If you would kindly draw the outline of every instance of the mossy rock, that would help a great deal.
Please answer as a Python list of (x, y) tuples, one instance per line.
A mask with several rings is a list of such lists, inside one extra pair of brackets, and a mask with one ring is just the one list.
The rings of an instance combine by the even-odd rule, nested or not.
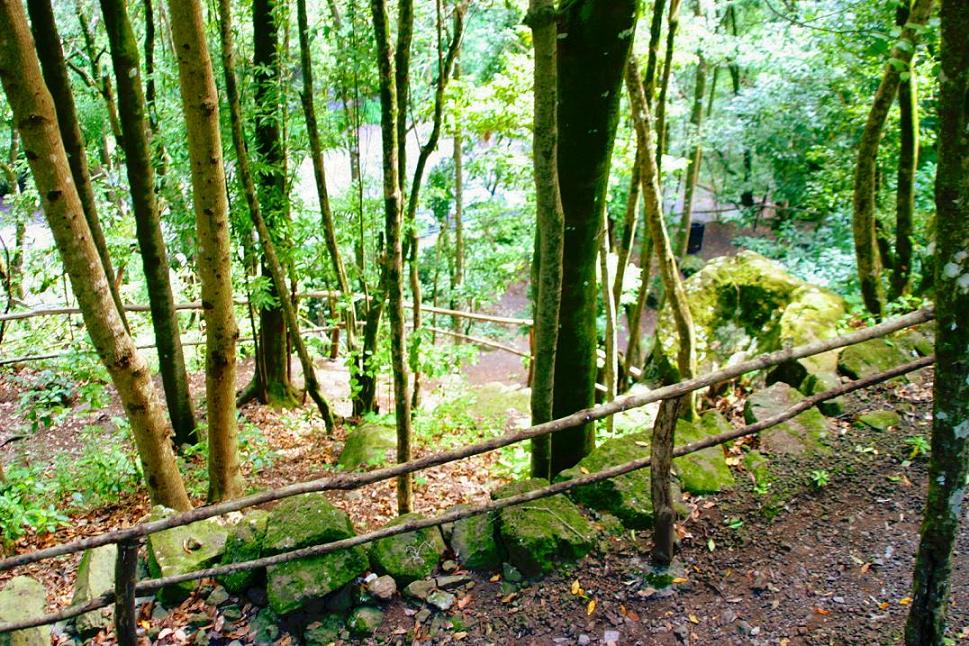
[(343, 616), (336, 614), (328, 614), (306, 627), (303, 636), (303, 642), (304, 646), (328, 646), (341, 639), (341, 633), (346, 629), (346, 624)]
[(899, 414), (894, 410), (877, 410), (862, 414), (857, 417), (858, 422), (879, 431), (884, 431), (899, 425), (901, 421)]
[(769, 484), (771, 477), (769, 467), (769, 459), (758, 450), (751, 450), (744, 455), (744, 467), (754, 478), (755, 485), (763, 486)]
[[(801, 385), (799, 389), (805, 396), (812, 396), (835, 388), (841, 385), (841, 378), (835, 373), (824, 372), (808, 376)], [(817, 407), (826, 417), (837, 417), (844, 414), (846, 402), (844, 396), (840, 396), (817, 403)]]
[(368, 606), (363, 606), (355, 609), (351, 612), (347, 619), (346, 624), (352, 634), (360, 636), (371, 634), (379, 628), (383, 621), (384, 617), (384, 612), (377, 608)]
[[(649, 467), (617, 477), (578, 487), (568, 492), (569, 497), (581, 504), (594, 509), (608, 512), (619, 518), (628, 529), (649, 529), (653, 523), (653, 514)], [(651, 433), (640, 432), (608, 440), (580, 461), (576, 466), (561, 472), (555, 477), (556, 482), (577, 478), (588, 473), (595, 473), (614, 466), (649, 457)], [(680, 503), (681, 495), (678, 484), (673, 484), (673, 496), (678, 513), (684, 513), (684, 509)]]
[[(791, 419), (760, 433), (760, 447), (768, 453), (788, 454), (819, 453), (826, 454), (831, 452), (826, 444), (829, 434), (828, 422), (816, 408), (811, 408)], [(744, 411), (745, 421), (750, 424), (767, 419), (785, 411), (804, 399), (803, 395), (786, 383), (778, 382), (765, 389), (754, 392), (747, 400)]]
[(917, 354), (912, 347), (894, 338), (876, 338), (845, 348), (840, 355), (838, 365), (839, 372), (853, 379), (860, 379), (869, 377), (883, 372), (912, 360)]
[(372, 467), (384, 465), (391, 460), (396, 449), (396, 430), (393, 426), (365, 423), (356, 428), (347, 435), (346, 442), (337, 462), (338, 466), (350, 470), (362, 467)]
[[(829, 337), (836, 333), (835, 325), (845, 312), (843, 300), (831, 292), (805, 283), (787, 273), (782, 266), (756, 253), (743, 251), (735, 256), (715, 258), (684, 283), (695, 328), (695, 343), (698, 368), (701, 373), (710, 372), (761, 353)], [(676, 362), (678, 339), (671, 304), (667, 303), (658, 316), (656, 329), (660, 353), (653, 355), (649, 371), (656, 376), (674, 381), (679, 380)], [(797, 387), (807, 374), (835, 368), (834, 355), (800, 361), (784, 368), (783, 380)]]
[[(498, 543), (495, 538), (498, 519), (496, 513), (488, 513), (474, 516), (456, 521), (452, 526), (450, 538), (450, 546), (459, 562), (469, 569), (481, 571), (490, 571), (499, 568), (502, 560)], [(450, 511), (468, 509), (469, 505), (460, 505), (453, 507)]]
[[(391, 575), (401, 588), (412, 581), (426, 577), (433, 572), (446, 548), (438, 527), (430, 527), (415, 531), (383, 538), (372, 543), (370, 551), (371, 562), (378, 573)], [(387, 526), (395, 526), (402, 523), (423, 518), (420, 514), (412, 513), (399, 516), (389, 522)]]
[[(83, 552), (79, 563), (75, 583), (75, 589), (71, 605), (86, 603), (106, 592), (115, 590), (115, 568), (117, 556), (117, 547), (114, 543)], [(75, 624), (78, 635), (87, 638), (112, 625), (113, 605), (78, 616)]]
[[(310, 601), (324, 596), (339, 589), (367, 570), (369, 563), (365, 548), (357, 547), (271, 566), (267, 571), (267, 592), (271, 609), (278, 614), (285, 614), (297, 609)], [(262, 553), (267, 556), (353, 537), (355, 533), (347, 514), (333, 506), (322, 493), (310, 493), (284, 500), (271, 512), (267, 522)]]
[[(26, 576), (19, 576), (11, 579), (0, 589), (0, 623), (7, 623), (25, 620), (44, 615), (46, 610), (46, 593), (43, 585), (34, 579)], [(0, 646), (50, 646), (50, 625), (38, 627), (0, 634)]]
[[(674, 459), (674, 469), (683, 490), (696, 494), (716, 493), (733, 487), (735, 483), (733, 473), (726, 463), (721, 446), (714, 446), (691, 454)], [(732, 430), (731, 424), (718, 413), (714, 411), (703, 415), (695, 423), (682, 419), (678, 420), (675, 432), (676, 445), (679, 446), (701, 440), (707, 437)]]
[(684, 277), (692, 276), (702, 270), (706, 263), (704, 259), (697, 255), (688, 255), (679, 262), (679, 268)]
[(485, 425), (499, 425), (503, 427), (509, 422), (517, 418), (528, 418), (530, 411), (530, 399), (529, 390), (496, 382), (489, 382), (474, 388), (470, 396), (471, 400), (468, 404), (467, 409), (468, 414)]
[[(560, 494), (499, 510), (499, 533), (510, 562), (527, 577), (549, 572), (562, 562), (580, 559), (592, 549), (595, 539), (595, 530), (578, 509), (568, 498)], [(535, 478), (505, 485), (492, 493), (494, 500), (517, 495), (548, 486), (547, 480)]]
[[(238, 563), (258, 559), (262, 554), (262, 548), (269, 516), (269, 512), (257, 509), (251, 511), (244, 516), (229, 533), (226, 541), (225, 550), (222, 561), (223, 564)], [(260, 583), (265, 576), (265, 569), (241, 571), (219, 577), (218, 581), (230, 592), (238, 594)]]
[[(206, 568), (219, 562), (223, 556), (229, 530), (217, 518), (210, 518), (186, 526), (176, 527), (149, 535), (147, 539), (148, 569), (151, 576), (156, 578), (172, 576)], [(158, 598), (167, 606), (176, 605), (189, 596), (197, 585), (198, 581), (188, 581), (182, 583), (166, 587), (159, 591)], [(171, 510), (157, 505), (151, 512), (151, 520), (159, 520), (175, 513)]]

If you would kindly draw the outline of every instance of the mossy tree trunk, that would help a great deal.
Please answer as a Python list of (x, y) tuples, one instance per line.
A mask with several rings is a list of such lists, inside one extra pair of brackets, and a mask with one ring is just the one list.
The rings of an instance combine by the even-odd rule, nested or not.
[(950, 589), (953, 550), (958, 536), (966, 489), (969, 484), (969, 38), (969, 6), (963, 0), (941, 0), (941, 60), (939, 110), (940, 127), (935, 199), (937, 209), (935, 234), (936, 254), (935, 278), (937, 328), (933, 423), (927, 497), (913, 579), (912, 603), (905, 633), (906, 643), (912, 646), (940, 646), (945, 643), (945, 618)]
[[(234, 54), (231, 27), (231, 0), (220, 0), (219, 5), (222, 58), (226, 90), (229, 107), (233, 144), (237, 158), (238, 174), (252, 219), (261, 245), (264, 259), (270, 271), (273, 282), (278, 292), (286, 293), (286, 277), (256, 195), (256, 187), (244, 138), (241, 104), (235, 71)], [(315, 372), (315, 367), (301, 335), (295, 306), (289, 298), (281, 298), (280, 302), (284, 315), (285, 321), (303, 370), (306, 391), (317, 406), (323, 418), (328, 434), (334, 431), (334, 421), (331, 407), (322, 393)]]
[(29, 0), (27, 4), (33, 35), (40, 57), (44, 80), (53, 99), (62, 141), (68, 156), (72, 177), (80, 197), (85, 218), (108, 281), (112, 299), (124, 326), (128, 326), (106, 241), (97, 211), (84, 140), (81, 132), (66, 63), (50, 0)]
[[(533, 305), (535, 349), (532, 359), (531, 418), (533, 425), (552, 420), (556, 350), (561, 293), (563, 224), (564, 220), (557, 165), (558, 120), (556, 110), (558, 75), (556, 56), (557, 31), (554, 0), (531, 0), (526, 22), (532, 30), (534, 53), (533, 163), (536, 193), (536, 251), (533, 275), (537, 277)], [(531, 445), (531, 472), (533, 477), (551, 479), (550, 436), (533, 439)]]
[(178, 65), (182, 107), (185, 119), (198, 243), (196, 258), (206, 330), (206, 392), (209, 456), (209, 500), (214, 501), (236, 497), (243, 493), (244, 485), (240, 467), (235, 400), (236, 344), (238, 333), (233, 311), (228, 209), (219, 120), (218, 98), (199, 0), (168, 0), (172, 37)]
[(854, 176), (853, 209), (852, 225), (857, 266), (863, 301), (867, 311), (880, 318), (884, 313), (885, 297), (882, 281), (882, 264), (877, 242), (875, 197), (876, 193), (876, 172), (877, 153), (883, 128), (901, 81), (901, 74), (909, 68), (918, 41), (920, 28), (925, 25), (932, 13), (933, 0), (914, 0), (907, 22), (891, 52), (889, 61), (886, 65), (865, 124), (859, 145)]
[(672, 70), (672, 59), (674, 50), (675, 38), (679, 24), (679, 14), (680, 0), (670, 0), (668, 20), (666, 44), (660, 84), (660, 90), (655, 110), (656, 117), (655, 121), (656, 137), (655, 156), (657, 169), (662, 170), (662, 157), (666, 150), (667, 144), (667, 128), (666, 120), (669, 86)]
[[(920, 134), (919, 128), (918, 83), (914, 60), (910, 60), (906, 70), (900, 76), (898, 92), (900, 140), (897, 175), (896, 208), (895, 252), (889, 297), (894, 300), (908, 291), (910, 285), (913, 250), (913, 222), (915, 203), (915, 174), (918, 166)], [(903, 4), (897, 10), (897, 25), (901, 27), (908, 21), (910, 6)]]
[[(698, 49), (695, 76), (693, 101), (690, 118), (689, 138), (691, 143), (686, 172), (683, 205), (674, 250), (678, 258), (684, 258), (687, 252), (692, 215), (702, 162), (703, 151), (702, 142), (704, 107), (704, 100), (706, 96), (708, 65), (702, 49)], [(702, 17), (700, 0), (696, 0), (694, 14), (698, 19)]]
[[(606, 191), (616, 128), (623, 73), (631, 46), (639, 4), (633, 0), (617, 0), (607, 3), (590, 0), (577, 0), (560, 7), (556, 60), (558, 71), (558, 145), (557, 164), (564, 219), (562, 289), (555, 363), (553, 416), (558, 418), (593, 405), (595, 396), (597, 334), (596, 326), (597, 302), (596, 265), (599, 248), (598, 239), (604, 217)], [(554, 435), (551, 442), (551, 474), (573, 466), (594, 447), (594, 424), (589, 423)]]
[[(393, 376), (397, 438), (397, 462), (407, 462), (411, 456), (411, 404), (410, 400), (403, 304), (402, 255), (402, 205), (401, 182), (398, 163), (398, 124), (400, 119), (394, 63), (386, 0), (371, 0), (372, 19), (376, 39), (380, 89), (385, 231), (386, 246), (383, 256), (383, 280), (386, 288), (391, 338), (391, 359)], [(402, 514), (410, 512), (412, 507), (412, 483), (409, 473), (397, 478), (398, 512)]]
[(183, 511), (191, 508), (177, 465), (171, 443), (171, 428), (155, 392), (148, 367), (125, 328), (112, 299), (108, 280), (83, 213), (83, 208), (70, 168), (59, 130), (53, 99), (44, 82), (23, 6), (19, 1), (0, 2), (0, 78), (21, 137), (42, 202), (42, 206), (73, 288), (92, 342), (111, 377), (130, 423), (152, 501)]
[(195, 421), (173, 292), (169, 280), (170, 268), (155, 192), (155, 175), (150, 147), (146, 103), (141, 84), (138, 46), (128, 17), (125, 0), (101, 0), (102, 14), (106, 25), (118, 92), (118, 105), (124, 144), (124, 158), (135, 220), (136, 231), (149, 298), (152, 323), (167, 406), (173, 428), (176, 445), (196, 443)]

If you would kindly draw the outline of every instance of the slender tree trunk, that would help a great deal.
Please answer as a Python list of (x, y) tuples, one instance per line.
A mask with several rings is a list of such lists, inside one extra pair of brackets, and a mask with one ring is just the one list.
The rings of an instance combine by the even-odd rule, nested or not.
[[(261, 243), (263, 255), (269, 268), (274, 285), (279, 293), (286, 293), (286, 275), (278, 257), (259, 202), (244, 136), (241, 103), (236, 79), (231, 25), (232, 21), (230, 0), (219, 0), (221, 49), (226, 91), (229, 107), (233, 144), (237, 158), (238, 173), (249, 211)], [(331, 407), (322, 393), (315, 372), (315, 367), (300, 332), (296, 308), (291, 299), (285, 296), (280, 301), (289, 333), (299, 357), (304, 376), (306, 391), (317, 406), (323, 418), (328, 433), (332, 433), (335, 427)]]
[[(371, 0), (372, 19), (376, 38), (380, 84), (381, 122), (383, 157), (383, 178), (386, 248), (384, 252), (383, 273), (385, 278), (391, 333), (391, 350), (397, 435), (397, 459), (400, 464), (411, 459), (411, 403), (408, 391), (409, 387), (403, 305), (402, 256), (402, 200), (398, 159), (398, 120), (404, 118), (398, 111), (399, 107), (394, 69), (394, 57), (389, 28), (386, 0)], [(409, 474), (398, 477), (397, 487), (398, 511), (402, 514), (412, 510), (412, 482)]]
[(662, 157), (667, 148), (668, 131), (666, 119), (668, 96), (672, 67), (672, 60), (676, 34), (679, 24), (679, 12), (680, 0), (670, 0), (666, 44), (659, 96), (657, 100), (656, 113), (656, 167), (659, 172), (662, 168)]
[[(556, 110), (558, 78), (556, 51), (558, 34), (554, 0), (531, 0), (526, 22), (532, 28), (535, 59), (534, 68), (533, 159), (536, 194), (536, 251), (534, 320), (535, 350), (532, 360), (531, 417), (533, 425), (553, 419), (554, 380), (562, 282), (562, 264), (564, 221), (558, 174), (558, 116)], [(533, 439), (531, 447), (531, 471), (533, 476), (551, 479), (551, 436)], [(456, 140), (455, 161), (460, 156)]]
[[(674, 247), (674, 252), (678, 258), (684, 258), (687, 252), (694, 200), (702, 163), (702, 131), (704, 103), (706, 96), (707, 74), (707, 63), (702, 50), (698, 48), (693, 102), (690, 119), (690, 139), (692, 143), (689, 154), (686, 175), (683, 206)], [(703, 18), (699, 0), (696, 0), (694, 15), (698, 18)]]
[[(8, 297), (7, 306), (8, 312), (15, 299), (23, 299), (24, 295), (23, 285), (24, 281), (23, 268), (25, 252), (24, 246), (26, 234), (26, 218), (22, 215), (17, 215), (14, 227), (14, 248), (7, 261), (5, 285)], [(7, 161), (3, 166), (3, 170), (10, 195), (16, 196), (20, 195), (19, 178), (16, 169), (17, 160), (19, 153), (19, 136), (15, 124), (11, 124), (10, 135), (10, 144)], [(4, 328), (0, 328), (1, 332)]]
[(89, 63), (91, 77), (90, 84), (96, 89), (103, 99), (109, 122), (110, 130), (117, 145), (123, 148), (123, 138), (112, 85), (108, 74), (102, 70), (99, 60), (99, 53), (95, 41), (89, 18), (81, 2), (77, 0), (76, 7), (86, 54)]
[[(455, 232), (451, 305), (451, 309), (460, 309), (460, 299), (462, 294), (465, 276), (464, 208), (463, 131), (460, 121), (460, 117), (456, 115), (452, 155), (454, 166), (454, 228)], [(456, 318), (452, 318), (452, 325), (456, 332), (459, 328), (461, 322)], [(455, 78), (460, 78), (460, 65), (455, 66)], [(543, 438), (544, 442), (549, 438)]]
[(642, 152), (637, 148), (635, 161), (632, 168), (625, 212), (622, 235), (618, 242), (616, 251), (617, 255), (617, 266), (612, 288), (612, 296), (616, 309), (616, 316), (618, 320), (625, 274), (635, 237), (638, 224), (641, 171), (640, 159)]
[(0, 2), (0, 79), (21, 135), (48, 222), (68, 273), (89, 334), (100, 357), (108, 370), (127, 414), (142, 463), (152, 502), (185, 511), (191, 507), (178, 470), (171, 444), (171, 430), (154, 390), (147, 365), (136, 349), (120, 318), (110, 294), (108, 280), (83, 214), (83, 208), (68, 164), (67, 155), (60, 135), (52, 96), (45, 86), (22, 4), (13, 0)]
[(875, 199), (877, 152), (883, 128), (900, 83), (900, 73), (909, 67), (919, 38), (919, 30), (928, 20), (932, 12), (933, 0), (914, 0), (907, 24), (902, 30), (898, 40), (890, 55), (890, 62), (886, 65), (863, 131), (859, 145), (854, 177), (853, 214), (853, 231), (857, 265), (863, 301), (867, 310), (878, 318), (884, 314), (885, 298), (882, 282), (882, 265), (877, 244)]
[(913, 599), (905, 632), (905, 641), (910, 646), (942, 646), (945, 642), (945, 618), (949, 598), (953, 550), (958, 536), (969, 473), (969, 305), (969, 38), (969, 5), (960, 0), (941, 0), (941, 40), (938, 159), (936, 182), (935, 283), (937, 328), (933, 423), (927, 496), (913, 578)]
[[(559, 129), (557, 162), (564, 219), (562, 290), (555, 366), (553, 416), (558, 418), (593, 405), (595, 396), (597, 335), (596, 328), (597, 303), (596, 264), (599, 248), (597, 238), (603, 221), (607, 183), (617, 121), (623, 69), (626, 65), (636, 22), (638, 3), (633, 0), (617, 0), (607, 3), (590, 0), (577, 0), (561, 7), (557, 40), (558, 96), (557, 116)], [(555, 474), (574, 465), (594, 448), (594, 424), (587, 424), (552, 436), (551, 472)]]
[(218, 100), (211, 60), (205, 38), (200, 0), (169, 0), (169, 14), (179, 73), (181, 97), (186, 126), (198, 239), (197, 261), (206, 330), (206, 394), (209, 447), (209, 502), (236, 497), (244, 491), (238, 448), (235, 399), (236, 345), (238, 333), (233, 311), (227, 197), (219, 122)]
[(125, 162), (135, 218), (136, 230), (147, 287), (161, 375), (176, 445), (196, 443), (195, 421), (174, 299), (169, 278), (170, 268), (155, 195), (155, 179), (148, 136), (147, 110), (142, 90), (136, 39), (127, 15), (124, 0), (100, 0), (108, 35), (119, 96), (118, 104), (125, 148)]
[(38, 51), (44, 53), (41, 59), (44, 80), (53, 98), (62, 140), (67, 153), (72, 176), (82, 203), (83, 212), (107, 278), (113, 301), (126, 330), (128, 326), (104, 234), (99, 221), (84, 142), (80, 129), (66, 63), (50, 0), (29, 0), (27, 4), (34, 38)]
[(667, 0), (654, 0), (652, 10), (650, 29), (650, 36), (648, 45), (647, 64), (643, 81), (647, 102), (651, 104), (654, 98), (657, 72), (659, 48), (662, 32), (663, 15)]
[(641, 344), (641, 335), (640, 330), (642, 317), (648, 297), (651, 280), (651, 269), (653, 250), (652, 237), (648, 229), (648, 223), (645, 224), (641, 245), (640, 262), (640, 285), (636, 302), (627, 316), (629, 329), (627, 349), (624, 357), (623, 372), (630, 380), (633, 367), (640, 368), (643, 362)]
[[(919, 146), (919, 126), (918, 85), (914, 60), (909, 62), (907, 69), (900, 77), (898, 92), (900, 141), (897, 175), (895, 251), (893, 271), (891, 281), (890, 298), (894, 300), (908, 291), (910, 285), (913, 244), (912, 238), (915, 195), (915, 174), (918, 166)], [(908, 20), (910, 6), (903, 4), (897, 10), (897, 25), (903, 27)], [(901, 78), (905, 74), (909, 75), (905, 79)]]

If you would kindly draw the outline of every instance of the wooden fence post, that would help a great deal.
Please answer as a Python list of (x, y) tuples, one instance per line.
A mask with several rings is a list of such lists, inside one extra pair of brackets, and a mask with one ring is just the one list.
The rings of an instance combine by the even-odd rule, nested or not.
[(138, 538), (119, 542), (115, 571), (115, 601), (114, 618), (116, 637), (119, 646), (138, 646), (137, 629), (137, 614), (135, 602), (135, 588), (137, 581), (137, 562), (139, 546)]
[(654, 521), (654, 544), (651, 557), (655, 565), (663, 567), (668, 566), (672, 562), (675, 543), (674, 523), (675, 513), (673, 506), (671, 482), (671, 469), (674, 447), (674, 437), (675, 429), (684, 397), (676, 397), (662, 401), (653, 429), (651, 441), (651, 493)]

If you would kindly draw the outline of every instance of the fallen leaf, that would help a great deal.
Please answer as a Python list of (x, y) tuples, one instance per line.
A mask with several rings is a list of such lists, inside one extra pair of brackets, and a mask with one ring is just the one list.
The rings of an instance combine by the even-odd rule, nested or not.
[(695, 624), (699, 624), (700, 622), (699, 618), (694, 614), (690, 613), (692, 614), (687, 615), (690, 622)]
[(675, 584), (680, 584), (688, 582), (688, 579), (684, 577), (676, 577), (672, 579), (672, 583)]
[(588, 602), (586, 610), (587, 611), (587, 615), (591, 616), (594, 612), (596, 608), (597, 603), (595, 599), (593, 599)]
[(637, 592), (637, 595), (642, 598), (647, 598), (655, 594), (657, 590), (651, 586)]
[(716, 547), (716, 544), (713, 538), (709, 538), (707, 542), (707, 546), (709, 551), (711, 552), (715, 551)]
[(464, 639), (468, 636), (468, 633), (464, 631), (460, 631), (462, 632), (457, 632), (453, 634), (453, 636), (454, 640), (459, 641), (463, 640)]
[(463, 609), (471, 602), (473, 598), (471, 594), (468, 594), (458, 600), (458, 608)]
[(518, 596), (518, 592), (513, 592), (501, 598), (501, 602), (505, 604), (509, 603), (513, 600)]
[(890, 604), (887, 602), (881, 602), (878, 607), (883, 610), (888, 608)]
[(583, 474), (587, 475), (591, 472), (585, 467), (580, 467), (580, 472)]
[(912, 600), (910, 597), (903, 597), (903, 598), (899, 600), (899, 604), (902, 605), (906, 606), (911, 604)]
[(493, 583), (499, 582), (501, 579), (501, 575), (497, 574), (496, 574), (490, 578), (489, 581)]
[(579, 580), (577, 579), (571, 584), (571, 594), (575, 596), (580, 596), (584, 595), (584, 591), (580, 584)]
[(725, 463), (729, 466), (739, 466), (741, 462), (741, 458), (739, 457), (729, 457), (725, 458)]
[(862, 565), (860, 569), (861, 573), (867, 573), (871, 567), (871, 563), (866, 562)]
[(649, 448), (649, 443), (641, 441), (636, 441), (633, 443), (637, 446), (645, 448)]
[(637, 623), (641, 620), (640, 619), (639, 614), (634, 611), (631, 610), (627, 612), (626, 618), (631, 621)]
[(831, 614), (831, 611), (823, 608), (817, 607), (813, 610), (819, 615), (826, 616)]

